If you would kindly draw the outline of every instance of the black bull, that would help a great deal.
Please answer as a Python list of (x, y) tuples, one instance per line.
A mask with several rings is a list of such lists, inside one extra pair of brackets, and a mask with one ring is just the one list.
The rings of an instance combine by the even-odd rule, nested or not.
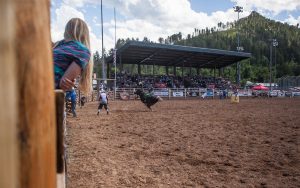
[(138, 95), (143, 103), (151, 110), (152, 110), (151, 107), (152, 106), (158, 102), (159, 101), (163, 101), (161, 100), (163, 99), (158, 96), (153, 96), (149, 94), (144, 93), (142, 90), (139, 89), (135, 91), (134, 94)]

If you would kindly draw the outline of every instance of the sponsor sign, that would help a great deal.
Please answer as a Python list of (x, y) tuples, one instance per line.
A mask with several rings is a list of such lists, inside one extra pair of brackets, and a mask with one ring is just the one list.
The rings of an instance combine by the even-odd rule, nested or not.
[(292, 97), (293, 93), (289, 91), (287, 92), (285, 92), (285, 96), (290, 97)]
[(154, 95), (159, 96), (169, 96), (169, 92), (167, 91), (154, 91)]
[(238, 96), (247, 97), (252, 95), (250, 89), (249, 91), (247, 90), (241, 90), (238, 92)]
[(298, 97), (300, 96), (300, 92), (293, 92), (293, 96)]
[(198, 92), (192, 92), (191, 91), (190, 96), (194, 97), (198, 96)]
[(285, 97), (285, 96), (284, 92), (280, 91), (279, 90), (277, 94), (279, 98), (280, 97)]
[(271, 91), (270, 94), (270, 96), (275, 97), (279, 96), (278, 95), (277, 91)]
[(214, 95), (213, 90), (209, 90), (209, 88), (206, 93), (206, 96), (209, 97), (213, 97)]
[(173, 97), (183, 97), (184, 96), (182, 91), (178, 91), (180, 92), (173, 92)]
[(130, 94), (127, 92), (121, 92), (120, 94), (120, 98), (123, 100), (129, 100), (130, 98)]
[(206, 88), (201, 88), (198, 90), (202, 93), (206, 92)]
[(195, 97), (199, 96), (199, 90), (193, 90), (195, 89), (191, 90), (188, 90), (187, 92), (187, 96), (191, 97)]

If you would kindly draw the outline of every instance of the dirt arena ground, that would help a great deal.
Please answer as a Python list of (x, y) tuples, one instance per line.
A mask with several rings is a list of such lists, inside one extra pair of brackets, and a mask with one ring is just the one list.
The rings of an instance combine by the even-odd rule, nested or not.
[(165, 100), (154, 107), (152, 113), (139, 101), (118, 101), (110, 103), (111, 114), (107, 115), (103, 110), (100, 116), (97, 116), (97, 103), (90, 103), (78, 110), (78, 118), (68, 118), (68, 187), (72, 188), (85, 187), (165, 187), (170, 188), (179, 187), (269, 187), (273, 188), (294, 187), (300, 187), (300, 99), (286, 99), (242, 99), (239, 104), (231, 104), (229, 100)]

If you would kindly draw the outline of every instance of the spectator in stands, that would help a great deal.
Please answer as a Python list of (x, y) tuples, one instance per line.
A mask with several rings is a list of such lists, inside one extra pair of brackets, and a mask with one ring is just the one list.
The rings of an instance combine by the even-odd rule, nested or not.
[(80, 90), (87, 94), (91, 90), (92, 80), (92, 74), (93, 62), (91, 57), (89, 31), (86, 23), (82, 20), (78, 18), (73, 18), (66, 24), (64, 35), (64, 39), (55, 43), (53, 47), (54, 66), (55, 80), (55, 89), (62, 89), (65, 91), (70, 91), (75, 84), (75, 80), (80, 74), (81, 78), (79, 84)]
[(143, 84), (143, 88), (152, 88), (150, 87), (159, 88), (205, 88), (210, 87), (219, 88), (223, 89), (224, 87), (226, 89), (231, 87), (231, 83), (226, 79), (222, 78), (216, 78), (207, 76), (207, 77), (202, 76), (198, 75), (181, 77), (182, 76), (164, 75), (157, 76), (153, 75), (127, 75), (120, 73), (119, 72), (117, 79), (117, 84), (122, 88), (131, 88), (140, 87), (139, 83), (142, 82)]

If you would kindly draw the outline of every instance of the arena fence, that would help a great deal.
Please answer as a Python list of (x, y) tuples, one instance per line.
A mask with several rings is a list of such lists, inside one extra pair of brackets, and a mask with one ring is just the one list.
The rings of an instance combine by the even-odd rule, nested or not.
[(280, 89), (283, 90), (288, 90), (292, 87), (300, 87), (300, 76), (286, 76), (288, 77), (283, 77), (278, 79), (278, 84)]
[[(153, 95), (159, 96), (165, 99), (182, 99), (213, 98), (227, 98), (233, 96), (233, 90), (226, 90), (226, 95), (224, 96), (223, 90), (218, 89), (198, 88), (178, 88), (174, 89), (168, 88), (156, 88), (152, 91)], [(241, 97), (295, 97), (300, 96), (300, 92), (292, 91), (274, 90), (270, 92), (266, 91), (253, 91), (250, 89), (243, 89), (238, 91), (238, 95)], [(138, 98), (134, 93), (138, 88), (118, 88), (115, 93), (114, 89), (107, 92), (109, 100), (134, 100)], [(80, 99), (85, 96), (85, 102), (97, 101), (98, 96), (98, 92), (99, 91), (95, 90), (90, 94), (86, 96), (81, 92), (77, 90), (77, 97), (78, 105), (81, 106)], [(146, 92), (150, 91), (147, 89), (142, 89)]]
[[(152, 91), (153, 95), (159, 96), (165, 99), (187, 99), (208, 98), (213, 98), (223, 96), (223, 91), (218, 89), (196, 88), (178, 88), (174, 89), (164, 88), (156, 88)], [(138, 88), (119, 88), (115, 91), (117, 92), (112, 91), (108, 91), (108, 96), (110, 100), (132, 100), (137, 99), (137, 97), (134, 93)], [(249, 97), (252, 96), (251, 90), (240, 90), (239, 92), (239, 96), (245, 97)], [(90, 101), (96, 101), (98, 95), (97, 91), (94, 91), (91, 95), (87, 97), (89, 102)], [(225, 97), (229, 97), (233, 95), (233, 91), (229, 90), (228, 90)], [(145, 93), (150, 91), (148, 89), (144, 89)]]
[(57, 178), (56, 176), (57, 184), (57, 188), (66, 188), (67, 186), (67, 164), (66, 137), (67, 132), (66, 129), (66, 118), (65, 109), (66, 111), (65, 102), (65, 93), (61, 90), (55, 90), (56, 116), (56, 156), (57, 168), (56, 166), (57, 172)]

